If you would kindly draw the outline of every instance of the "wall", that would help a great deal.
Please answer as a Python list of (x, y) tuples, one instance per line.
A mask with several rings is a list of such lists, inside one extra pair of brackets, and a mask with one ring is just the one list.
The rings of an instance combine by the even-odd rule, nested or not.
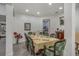
[[(31, 23), (31, 31), (34, 32), (42, 31), (42, 20), (38, 17), (31, 16), (21, 15), (19, 14), (14, 17), (14, 21), (12, 22), (14, 22), (13, 27), (13, 32), (18, 32), (22, 34), (23, 35), (23, 39), (20, 40), (20, 42), (25, 41), (24, 32), (27, 33), (29, 31), (24, 31), (24, 23)], [(15, 44), (15, 40), (14, 38), (14, 42)]]
[(6, 10), (5, 8), (6, 12), (6, 55), (9, 56), (11, 55), (12, 57), (13, 53), (13, 43), (12, 45), (13, 41), (12, 35), (13, 27), (13, 6), (10, 4), (6, 4)]
[(48, 17), (44, 17), (40, 18), (43, 20), (44, 19), (50, 19), (50, 26), (49, 33), (52, 34), (50, 33), (55, 33), (56, 29), (59, 28), (63, 30), (64, 28), (64, 26), (60, 26), (60, 22), (59, 17), (64, 16), (64, 14), (62, 12), (61, 14)]
[(65, 25), (64, 30), (65, 34), (64, 32), (66, 43), (65, 50), (64, 51), (64, 55), (67, 56), (75, 56), (75, 4), (73, 3), (74, 4), (70, 3), (66, 3), (65, 5), (64, 3), (64, 17), (65, 23), (64, 27)]
[(6, 12), (5, 8), (6, 8), (4, 4), (0, 4), (0, 15), (6, 15)]
[(79, 6), (77, 7), (76, 8), (76, 32), (79, 32)]
[[(56, 15), (54, 17), (52, 21), (51, 19), (51, 33), (53, 28), (54, 30), (54, 32), (55, 32), (57, 28), (64, 30), (64, 26), (62, 25), (61, 27), (60, 22), (59, 16), (60, 17), (64, 16), (63, 12), (62, 14)], [(52, 26), (53, 24), (53, 27)]]

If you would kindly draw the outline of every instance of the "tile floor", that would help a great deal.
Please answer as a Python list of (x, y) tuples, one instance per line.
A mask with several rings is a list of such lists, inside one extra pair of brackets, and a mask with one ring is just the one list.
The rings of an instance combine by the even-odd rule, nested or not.
[(13, 55), (16, 56), (33, 56), (29, 53), (31, 52), (28, 52), (24, 43), (19, 43), (18, 45), (16, 44), (13, 45)]

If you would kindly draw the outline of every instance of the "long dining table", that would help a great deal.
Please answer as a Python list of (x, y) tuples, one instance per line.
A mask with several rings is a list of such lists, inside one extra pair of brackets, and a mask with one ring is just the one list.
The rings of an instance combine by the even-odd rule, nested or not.
[(35, 35), (31, 35), (29, 36), (33, 39), (33, 43), (35, 48), (35, 53), (37, 53), (39, 49), (43, 49), (45, 44), (46, 47), (53, 46), (55, 42), (59, 41), (59, 39), (50, 37), (38, 35), (39, 36)]

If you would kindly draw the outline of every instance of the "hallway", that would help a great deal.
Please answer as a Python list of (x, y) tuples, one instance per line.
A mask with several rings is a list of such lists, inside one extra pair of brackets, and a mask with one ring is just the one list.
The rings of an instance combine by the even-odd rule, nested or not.
[(4, 41), (7, 41), (3, 38), (1, 39), (0, 40), (0, 56), (5, 56), (5, 46), (6, 42)]

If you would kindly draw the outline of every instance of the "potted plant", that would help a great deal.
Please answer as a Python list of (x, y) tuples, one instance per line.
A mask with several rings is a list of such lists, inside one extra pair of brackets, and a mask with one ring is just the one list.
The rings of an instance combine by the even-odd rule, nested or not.
[(16, 40), (16, 44), (20, 43), (19, 42), (19, 39), (23, 38), (21, 37), (23, 36), (19, 33), (15, 32), (13, 33)]

